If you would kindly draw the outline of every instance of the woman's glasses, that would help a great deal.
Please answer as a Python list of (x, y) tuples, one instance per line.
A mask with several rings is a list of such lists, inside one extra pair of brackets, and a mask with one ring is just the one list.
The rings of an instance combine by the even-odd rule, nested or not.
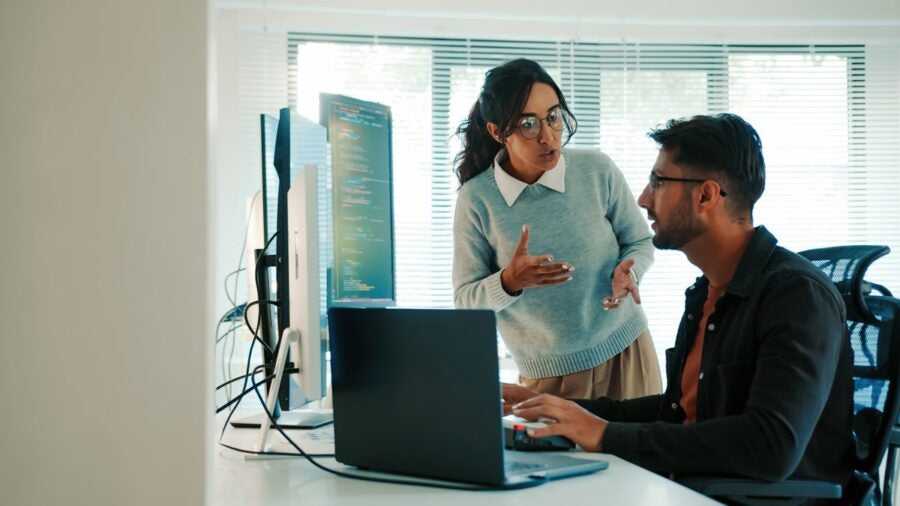
[(549, 127), (554, 130), (560, 132), (565, 128), (571, 128), (572, 118), (570, 114), (559, 106), (552, 110), (543, 118), (539, 118), (535, 115), (525, 115), (520, 118), (516, 124), (516, 128), (523, 137), (527, 139), (532, 139), (536, 138), (540, 135), (542, 128), (542, 122), (546, 122)]

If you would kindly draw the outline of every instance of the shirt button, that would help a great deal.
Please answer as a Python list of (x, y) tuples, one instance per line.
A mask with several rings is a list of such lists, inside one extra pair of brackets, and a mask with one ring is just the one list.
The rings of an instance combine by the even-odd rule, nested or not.
[(709, 331), (714, 331), (715, 329), (715, 324), (710, 323), (707, 328), (708, 328)]
[(677, 410), (678, 405), (676, 404), (678, 403), (673, 403), (672, 402), (671, 407), (673, 410)]
[(693, 314), (688, 314), (687, 317), (690, 320), (694, 319), (693, 318)]
[(704, 374), (702, 371), (699, 375), (699, 379), (702, 380), (704, 378)]

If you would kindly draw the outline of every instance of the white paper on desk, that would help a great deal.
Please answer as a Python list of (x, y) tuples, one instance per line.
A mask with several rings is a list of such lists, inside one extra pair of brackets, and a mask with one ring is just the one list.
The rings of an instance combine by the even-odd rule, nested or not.
[[(334, 432), (333, 425), (324, 428), (308, 430), (286, 430), (285, 433), (305, 452), (311, 454), (334, 454)], [(296, 453), (297, 450), (285, 440), (281, 434), (276, 431), (270, 435), (271, 450), (276, 451), (290, 453)]]
[[(305, 452), (312, 455), (334, 455), (334, 434), (333, 425), (311, 430), (285, 430), (286, 434)], [(302, 458), (297, 449), (286, 441), (279, 431), (273, 429), (268, 432), (267, 451), (286, 453), (285, 458), (295, 454), (298, 458)], [(250, 451), (255, 447), (252, 438), (257, 431), (249, 431), (242, 429), (228, 431), (223, 441), (232, 446)]]

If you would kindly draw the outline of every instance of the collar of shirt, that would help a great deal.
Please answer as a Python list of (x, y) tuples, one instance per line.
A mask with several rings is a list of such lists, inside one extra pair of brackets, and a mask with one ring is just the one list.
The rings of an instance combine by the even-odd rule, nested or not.
[[(500, 162), (508, 156), (505, 149), (501, 149), (495, 158), (493, 166), (495, 179), (501, 194), (510, 208), (528, 185), (510, 175), (501, 167)], [(550, 189), (565, 194), (565, 157), (561, 154), (558, 162), (554, 169), (545, 172), (534, 184), (540, 184)]]
[(760, 225), (755, 228), (754, 235), (747, 247), (728, 286), (728, 292), (747, 297), (764, 278), (763, 274), (770, 258), (775, 250), (778, 241), (771, 232), (767, 230), (765, 226)]
[[(778, 241), (770, 231), (764, 226), (760, 225), (755, 228), (754, 235), (741, 258), (733, 276), (727, 285), (726, 292), (746, 298), (762, 280), (765, 269)], [(705, 276), (700, 276), (685, 292), (688, 299), (701, 294), (706, 297), (708, 280)]]

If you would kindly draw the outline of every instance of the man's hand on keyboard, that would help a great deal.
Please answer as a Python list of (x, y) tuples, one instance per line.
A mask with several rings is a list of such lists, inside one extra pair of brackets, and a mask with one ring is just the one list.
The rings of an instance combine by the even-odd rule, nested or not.
[(569, 439), (587, 451), (602, 451), (602, 443), (603, 435), (608, 424), (607, 421), (594, 415), (574, 402), (546, 394), (542, 394), (512, 406), (512, 411), (514, 415), (531, 420), (538, 420), (549, 419), (555, 421), (542, 428), (527, 428), (527, 434), (532, 437), (563, 436)]

